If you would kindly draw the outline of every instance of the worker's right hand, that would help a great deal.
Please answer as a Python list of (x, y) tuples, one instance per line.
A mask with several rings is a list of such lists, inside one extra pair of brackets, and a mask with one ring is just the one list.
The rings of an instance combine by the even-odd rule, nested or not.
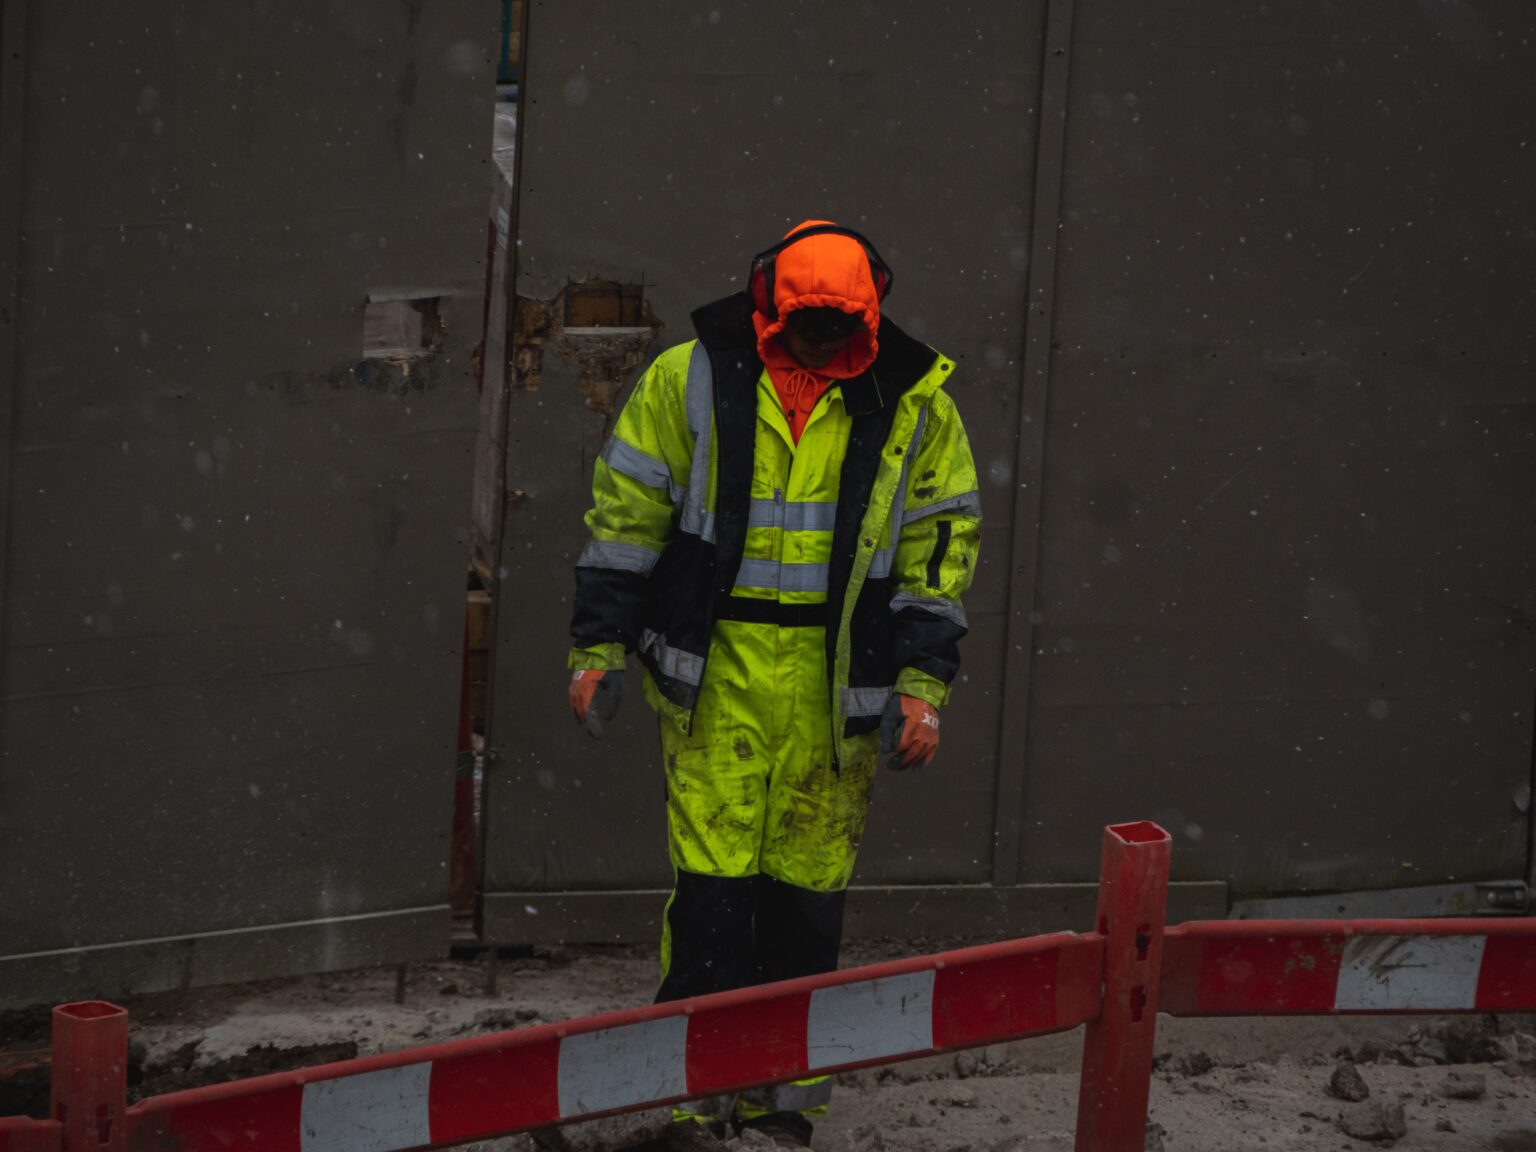
[(893, 771), (925, 766), (931, 761), (939, 746), (940, 720), (938, 710), (924, 700), (899, 693), (893, 693), (884, 711), (880, 729), (881, 751), (888, 757), (887, 764)]
[(605, 670), (589, 669), (574, 671), (568, 689), (568, 699), (575, 720), (594, 738), (603, 737), (606, 723), (612, 720), (618, 711), (622, 696), (623, 674), (622, 670)]

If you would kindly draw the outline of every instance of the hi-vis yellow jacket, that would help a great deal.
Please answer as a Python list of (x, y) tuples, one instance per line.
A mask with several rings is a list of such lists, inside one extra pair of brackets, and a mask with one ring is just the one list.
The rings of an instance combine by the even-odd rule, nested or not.
[(621, 668), (626, 650), (637, 652), (651, 681), (648, 697), (685, 733), (707, 669), (718, 620), (825, 626), (832, 740), (843, 757), (849, 740), (874, 731), (893, 691), (943, 706), (959, 664), (957, 645), (967, 627), (961, 599), (975, 572), (981, 513), (973, 456), (955, 406), (942, 388), (955, 365), (881, 317), (875, 364), (857, 378), (835, 382), (823, 397), (799, 446), (759, 410), (759, 388), (766, 379), (751, 322), (752, 302), (742, 293), (696, 311), (698, 338), (660, 355), (629, 397), (594, 469), (594, 506), (585, 519), (593, 537), (578, 561), (571, 668)]

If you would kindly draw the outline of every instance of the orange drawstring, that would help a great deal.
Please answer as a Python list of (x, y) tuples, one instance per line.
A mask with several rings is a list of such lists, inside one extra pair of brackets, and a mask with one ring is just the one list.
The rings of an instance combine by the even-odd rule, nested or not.
[(818, 375), (802, 367), (789, 369), (770, 366), (769, 373), (779, 397), (795, 443), (798, 443), (809, 417), (830, 383), (830, 378)]

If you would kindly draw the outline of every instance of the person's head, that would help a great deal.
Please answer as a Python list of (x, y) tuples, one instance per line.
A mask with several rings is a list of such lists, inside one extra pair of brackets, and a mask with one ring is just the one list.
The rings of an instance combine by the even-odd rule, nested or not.
[(789, 313), (777, 338), (780, 345), (801, 365), (812, 370), (825, 368), (834, 361), (855, 334), (864, 331), (863, 317), (832, 307), (804, 307)]
[(826, 221), (809, 220), (792, 229), (780, 243), (754, 257), (749, 281), (760, 357), (771, 367), (804, 367), (837, 379), (849, 379), (862, 373), (876, 358), (881, 300), (888, 291), (893, 276), (872, 245), (859, 234)]

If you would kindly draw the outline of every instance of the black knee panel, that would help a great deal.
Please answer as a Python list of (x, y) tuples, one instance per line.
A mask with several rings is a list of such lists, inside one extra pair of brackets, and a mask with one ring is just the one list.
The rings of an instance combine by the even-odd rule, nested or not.
[(752, 983), (752, 941), (758, 877), (714, 877), (678, 870), (673, 898), (667, 911), (671, 951), (670, 962), (655, 1001), (659, 1003), (742, 987)]
[(767, 983), (836, 970), (840, 948), (846, 892), (818, 892), (792, 885), (766, 875), (758, 875), (757, 880), (757, 901), (754, 956), (754, 982)]

